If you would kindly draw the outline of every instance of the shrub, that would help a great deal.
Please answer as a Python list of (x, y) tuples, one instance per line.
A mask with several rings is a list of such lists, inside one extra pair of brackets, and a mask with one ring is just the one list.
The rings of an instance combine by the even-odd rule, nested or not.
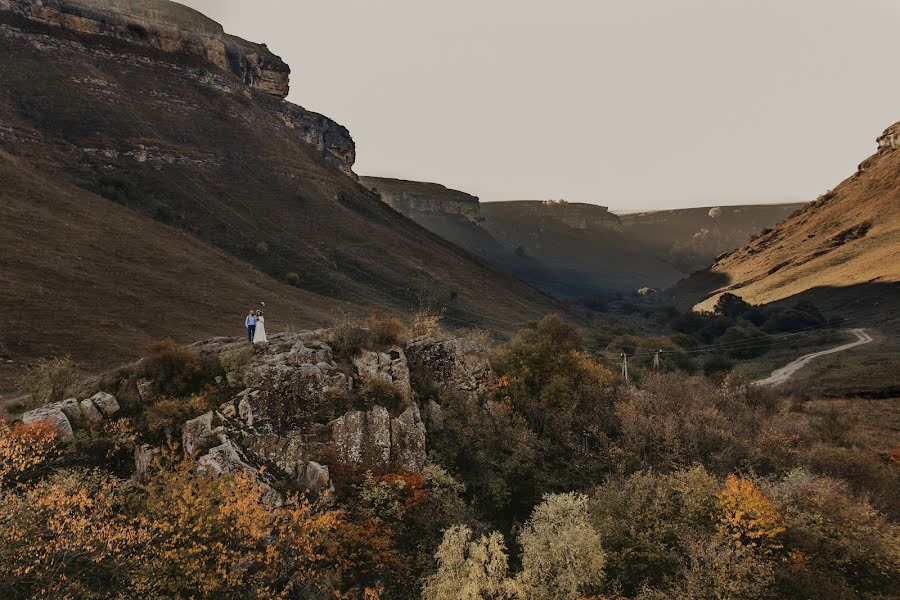
[(752, 481), (729, 474), (724, 486), (718, 495), (720, 510), (719, 524), (720, 530), (736, 548), (758, 549), (766, 553), (770, 553), (781, 548), (780, 538), (785, 531), (783, 520), (771, 501)]
[(368, 410), (374, 406), (381, 406), (387, 408), (390, 413), (396, 416), (406, 408), (407, 402), (396, 385), (389, 381), (378, 377), (363, 377), (358, 389), (355, 393), (359, 400), (357, 408), (363, 410)]
[(666, 475), (651, 471), (643, 471), (625, 478), (614, 478), (593, 490), (588, 507), (591, 523), (600, 536), (607, 556), (607, 568), (610, 587), (622, 590), (629, 598), (647, 586), (658, 587), (674, 577), (687, 566), (691, 540), (708, 539), (715, 531), (716, 496), (720, 483), (702, 467), (695, 468)]
[(513, 584), (508, 577), (508, 560), (502, 536), (497, 531), (474, 540), (472, 530), (465, 526), (455, 526), (448, 529), (444, 534), (443, 540), (435, 555), (438, 565), (436, 573), (426, 579), (423, 590), (423, 597), (432, 600), (480, 600), (484, 598), (500, 599), (513, 597)]
[(520, 586), (533, 598), (578, 600), (589, 594), (599, 592), (604, 581), (605, 554), (601, 545), (601, 538), (588, 521), (587, 497), (579, 493), (547, 494), (539, 506), (535, 507), (530, 519), (518, 537), (522, 550), (522, 571), (519, 577)]
[(704, 373), (707, 377), (723, 373), (729, 371), (733, 368), (733, 363), (722, 355), (714, 355), (705, 360), (703, 367)]
[(365, 325), (371, 330), (373, 342), (378, 346), (383, 347), (395, 346), (404, 342), (407, 334), (407, 329), (405, 324), (396, 316), (384, 314), (375, 314), (366, 319)]
[(731, 327), (719, 338), (718, 343), (726, 347), (724, 349), (727, 355), (734, 358), (748, 359), (760, 356), (768, 351), (771, 341), (767, 335), (752, 325), (736, 325)]
[(264, 241), (256, 244), (255, 251), (258, 256), (264, 256), (268, 254), (270, 250), (269, 245)]
[(441, 338), (446, 337), (446, 333), (441, 324), (443, 314), (439, 312), (435, 312), (428, 309), (420, 309), (414, 313), (411, 325), (409, 329), (411, 337), (429, 336), (436, 338)]
[(31, 394), (34, 403), (43, 404), (64, 400), (67, 389), (78, 382), (78, 364), (69, 356), (44, 359), (40, 359), (23, 374), (18, 383), (20, 388)]
[(285, 280), (289, 285), (294, 286), (298, 286), (301, 280), (300, 275), (296, 272), (291, 271), (285, 274)]
[(62, 442), (56, 429), (49, 422), (39, 422), (27, 424), (21, 424), (11, 427), (2, 419), (0, 419), (0, 491), (6, 485), (33, 478), (46, 471), (62, 453)]
[(349, 314), (345, 314), (340, 319), (331, 329), (329, 333), (328, 342), (337, 356), (348, 358), (357, 355), (362, 349), (374, 347), (374, 335), (371, 329), (362, 325)]
[(152, 380), (158, 393), (171, 396), (182, 396), (197, 390), (208, 380), (211, 374), (205, 369), (200, 357), (196, 351), (178, 346), (170, 337), (152, 344), (147, 348), (143, 365), (143, 376)]

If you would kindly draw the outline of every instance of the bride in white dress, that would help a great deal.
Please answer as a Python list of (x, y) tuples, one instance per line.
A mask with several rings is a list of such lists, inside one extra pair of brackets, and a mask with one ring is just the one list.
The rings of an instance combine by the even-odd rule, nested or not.
[(253, 339), (253, 344), (268, 343), (268, 339), (266, 333), (264, 321), (265, 321), (262, 311), (258, 309), (256, 319), (256, 327)]

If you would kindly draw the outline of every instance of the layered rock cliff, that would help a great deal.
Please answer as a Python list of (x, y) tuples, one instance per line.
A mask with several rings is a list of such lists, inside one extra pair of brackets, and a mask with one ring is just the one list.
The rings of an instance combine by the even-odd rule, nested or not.
[[(226, 33), (221, 25), (193, 9), (167, 0), (0, 0), (0, 16), (5, 12), (7, 24), (2, 33), (48, 51), (58, 48), (60, 42), (38, 34), (58, 32), (99, 37), (160, 52), (162, 60), (171, 60), (172, 68), (188, 71), (194, 80), (202, 81), (218, 92), (256, 94), (262, 105), (282, 119), (288, 128), (294, 130), (298, 139), (313, 146), (341, 170), (350, 175), (355, 158), (355, 145), (347, 129), (328, 118), (285, 101), (289, 91), (290, 67), (263, 44), (254, 43)], [(203, 64), (213, 67), (221, 74), (199, 72), (196, 66)], [(198, 65), (186, 64), (185, 58), (194, 58)], [(28, 28), (29, 24), (45, 26), (49, 29)], [(71, 43), (67, 43), (67, 50), (78, 49)]]
[(434, 183), (412, 181), (396, 179), (364, 176), (360, 178), (360, 183), (380, 195), (383, 201), (399, 212), (415, 220), (419, 217), (429, 215), (458, 215), (472, 223), (478, 223), (481, 219), (478, 197)]

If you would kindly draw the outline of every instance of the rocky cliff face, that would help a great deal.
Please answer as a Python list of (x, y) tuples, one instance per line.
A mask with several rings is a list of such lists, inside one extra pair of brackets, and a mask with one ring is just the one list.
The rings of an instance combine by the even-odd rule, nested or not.
[[(486, 349), (467, 339), (440, 340), (425, 336), (392, 348), (359, 350), (350, 359), (337, 357), (327, 341), (331, 337), (326, 329), (292, 334), (273, 334), (267, 347), (250, 347), (242, 340), (220, 338), (194, 346), (206, 361), (214, 358), (227, 367), (219, 381), (233, 396), (217, 408), (185, 420), (181, 428), (181, 448), (205, 471), (214, 475), (252, 470), (266, 483), (285, 481), (326, 499), (333, 491), (332, 474), (336, 468), (380, 472), (395, 470), (418, 473), (425, 465), (429, 433), (442, 427), (442, 402), (480, 402), (487, 412), (496, 384)], [(67, 440), (73, 440), (77, 429), (92, 429), (121, 411), (115, 396), (101, 391), (82, 401), (74, 398), (26, 412), (24, 422), (48, 421)], [(120, 372), (119, 390), (131, 380), (136, 387), (142, 407), (156, 402), (154, 381), (134, 378), (129, 366)], [(161, 449), (144, 444), (135, 448), (135, 474), (141, 478), (152, 466)]]
[(360, 177), (360, 183), (380, 195), (383, 201), (399, 212), (415, 220), (419, 217), (427, 215), (457, 215), (472, 223), (478, 223), (481, 218), (478, 198), (467, 193), (451, 189), (436, 183), (422, 182), (376, 177)]
[[(126, 44), (114, 48), (117, 53), (129, 44), (162, 52), (158, 58), (171, 61), (171, 68), (185, 72), (193, 80), (203, 82), (218, 92), (255, 94), (266, 108), (280, 117), (287, 127), (295, 131), (298, 139), (317, 148), (329, 161), (351, 176), (355, 155), (355, 145), (347, 129), (326, 117), (284, 101), (289, 91), (290, 67), (263, 44), (256, 44), (226, 33), (221, 25), (188, 7), (166, 0), (0, 0), (0, 15), (7, 14), (3, 33), (48, 52), (60, 50), (60, 42), (52, 38), (58, 35), (92, 36), (96, 39), (109, 38)], [(203, 73), (185, 58), (214, 67), (219, 72)], [(68, 52), (82, 48), (71, 41), (63, 44)], [(28, 31), (28, 23), (45, 27)]]

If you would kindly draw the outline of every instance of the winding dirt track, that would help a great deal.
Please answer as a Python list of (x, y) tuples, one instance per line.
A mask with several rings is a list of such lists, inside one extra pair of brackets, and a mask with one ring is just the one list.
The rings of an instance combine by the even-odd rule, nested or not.
[(843, 351), (872, 342), (873, 338), (865, 332), (863, 328), (846, 330), (858, 337), (856, 341), (845, 344), (821, 351), (812, 353), (805, 355), (782, 367), (772, 372), (768, 378), (755, 382), (756, 385), (779, 385), (786, 382), (794, 373), (806, 365), (814, 359), (821, 356)]

